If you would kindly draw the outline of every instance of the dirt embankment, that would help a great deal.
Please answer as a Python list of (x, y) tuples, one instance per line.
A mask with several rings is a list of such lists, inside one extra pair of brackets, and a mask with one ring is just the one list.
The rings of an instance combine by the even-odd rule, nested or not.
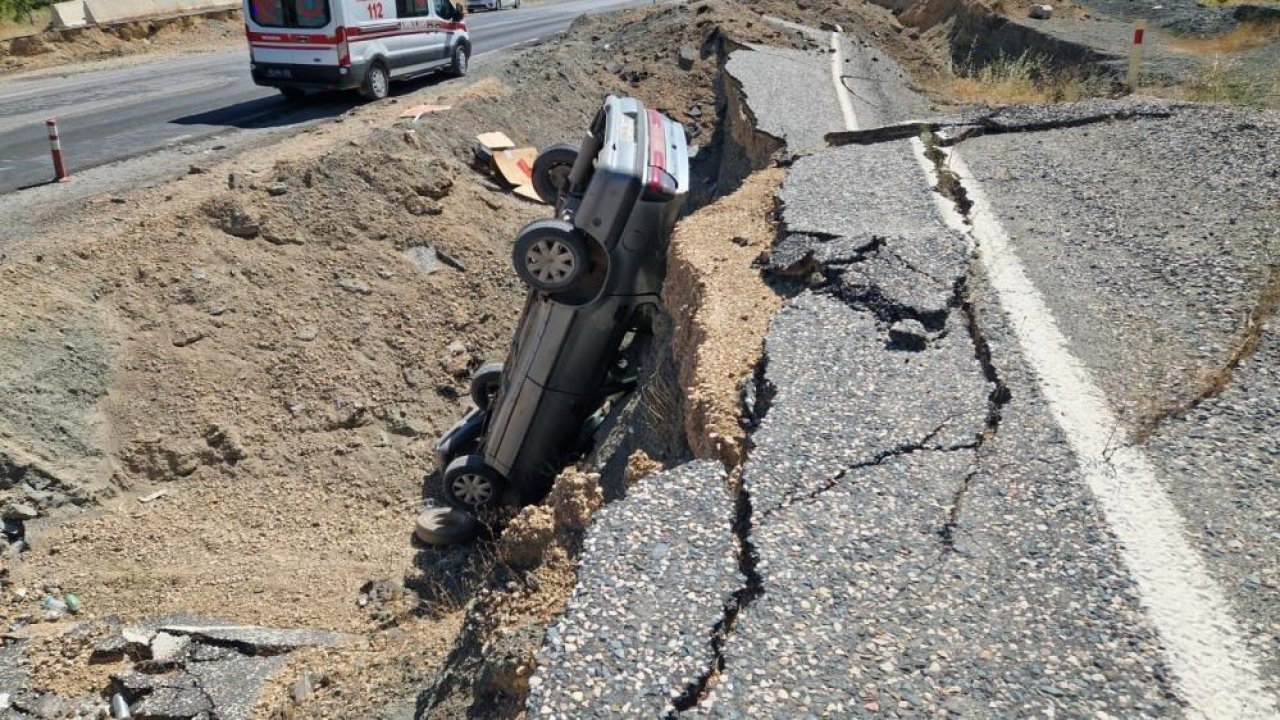
[(238, 48), (244, 45), (244, 24), (239, 10), (202, 15), (131, 22), (108, 26), (46, 31), (7, 40), (0, 39), (0, 76), (64, 65), (147, 54), (180, 54)]

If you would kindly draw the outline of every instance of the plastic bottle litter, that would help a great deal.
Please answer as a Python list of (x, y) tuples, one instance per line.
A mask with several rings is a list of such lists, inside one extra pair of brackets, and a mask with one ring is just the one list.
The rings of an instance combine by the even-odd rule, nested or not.
[(68, 593), (63, 596), (63, 601), (67, 610), (73, 614), (78, 614), (81, 610), (83, 606), (81, 601), (75, 594)]
[(111, 716), (117, 720), (125, 718), (132, 718), (129, 704), (121, 693), (116, 693), (112, 696), (110, 704)]

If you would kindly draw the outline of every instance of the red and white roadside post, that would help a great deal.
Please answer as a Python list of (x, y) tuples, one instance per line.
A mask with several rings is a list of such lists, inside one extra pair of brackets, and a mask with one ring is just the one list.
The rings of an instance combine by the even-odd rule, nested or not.
[(1130, 92), (1136, 92), (1138, 85), (1142, 60), (1145, 35), (1145, 19), (1137, 19), (1135, 26), (1128, 68), (1127, 83)]
[(52, 157), (55, 173), (55, 180), (58, 182), (65, 182), (69, 180), (69, 174), (66, 169), (65, 163), (63, 158), (57, 126), (55, 118), (48, 118), (46, 122), (51, 149)]

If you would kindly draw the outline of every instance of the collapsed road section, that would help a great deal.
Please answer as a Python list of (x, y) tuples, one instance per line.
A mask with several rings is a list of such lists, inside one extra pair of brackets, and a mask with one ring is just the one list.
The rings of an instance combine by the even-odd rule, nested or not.
[[(827, 150), (787, 147), (777, 242), (765, 261), (766, 272), (785, 300), (769, 325), (759, 372), (744, 388), (752, 427), (745, 464), (730, 468), (736, 561), (702, 550), (703, 541), (668, 547), (669, 541), (724, 522), (724, 514), (680, 515), (634, 555), (617, 558), (618, 523), (602, 523), (589, 533), (580, 584), (540, 656), (528, 713), (541, 717), (701, 715), (719, 717), (1082, 715), (1265, 717), (1274, 709), (1263, 686), (1265, 666), (1251, 654), (1262, 638), (1237, 638), (1233, 614), (1265, 628), (1268, 614), (1237, 592), (1228, 607), (1217, 592), (1174, 595), (1144, 575), (1143, 541), (1128, 529), (1147, 504), (1118, 515), (1098, 484), (1054, 387), (1025, 344), (1028, 322), (971, 253), (993, 252), (988, 239), (967, 222), (973, 179), (938, 148), (939, 136), (895, 134), (911, 116), (865, 112), (877, 125), (845, 126), (865, 143)], [(1047, 109), (956, 123), (990, 130), (1002, 154), (1051, 155), (1053, 171), (1071, 178), (1072, 193), (1088, 193), (1085, 175), (1073, 176), (1071, 138), (1110, 144), (1117, 132), (1141, 148), (1159, 124), (1225, 128), (1226, 117), (1186, 107), (1121, 105)], [(1232, 251), (1223, 270), (1248, 318), (1238, 353), (1230, 349), (1239, 324), (1223, 323), (1229, 368), (1246, 368), (1249, 388), (1265, 385), (1252, 354), (1266, 352), (1275, 286), (1257, 235), (1275, 227), (1273, 210), (1248, 201), (1232, 204)], [(772, 66), (742, 58), (772, 50), (750, 46), (729, 58), (750, 117), (789, 142), (809, 143), (841, 120), (840, 103), (810, 102), (809, 127), (799, 127), (793, 108), (770, 93)], [(1046, 199), (1007, 206), (1022, 239), (1080, 232), (1091, 246), (1117, 237), (1116, 222), (1136, 199), (1110, 200), (1102, 224), (1072, 216), (1090, 204), (1062, 205)], [(1197, 669), (1180, 649), (1194, 633), (1168, 624), (1177, 598), (1216, 629), (1197, 635), (1206, 648), (1232, 648), (1233, 657), (1207, 653), (1213, 669)], [(609, 511), (647, 518), (663, 486), (678, 487), (687, 470), (651, 476)], [(979, 158), (991, 178), (1046, 172), (1041, 165)], [(830, 60), (820, 53), (791, 51), (772, 60), (810, 64), (794, 76), (817, 78)], [(1043, 244), (1030, 246), (1050, 267), (1098, 261)], [(1125, 344), (1096, 336), (1106, 323), (1082, 333), (1087, 357)], [(736, 569), (739, 584), (716, 617), (706, 606)], [(1116, 453), (1129, 443), (1118, 423), (1110, 428)], [(1193, 578), (1195, 587), (1230, 580), (1217, 572)], [(1203, 266), (1203, 252), (1185, 246), (1186, 266)], [(626, 583), (598, 581), (604, 568), (627, 575)], [(1061, 209), (1052, 230), (1044, 225), (1045, 208)], [(1201, 405), (1196, 401), (1160, 417), (1188, 415)], [(1197, 464), (1224, 462), (1201, 446)], [(1250, 438), (1258, 414), (1250, 410), (1241, 429)], [(1020, 197), (1010, 190), (985, 211)], [(1237, 126), (1248, 132), (1258, 120), (1238, 117)], [(1071, 305), (1089, 314), (1084, 292)], [(1069, 328), (1089, 321), (1066, 312)], [(1179, 543), (1184, 527), (1165, 525)], [(1163, 290), (1159, 307), (1180, 296)], [(1224, 161), (1261, 172), (1251, 161)]]

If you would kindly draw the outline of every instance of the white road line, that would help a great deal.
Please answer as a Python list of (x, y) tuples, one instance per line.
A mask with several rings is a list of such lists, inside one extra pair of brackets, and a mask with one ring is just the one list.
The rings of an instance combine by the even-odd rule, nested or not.
[[(1024, 270), (984, 192), (957, 152), (950, 154), (949, 166), (959, 177), (973, 205), (969, 214), (972, 226), (966, 226), (953, 204), (938, 194), (934, 196), (949, 225), (971, 237), (991, 283), (1017, 337), (1021, 352), (1038, 376), (1042, 390), (1077, 459), (1079, 469), (1121, 545), (1122, 556), (1135, 581), (1147, 613), (1159, 633), (1178, 688), (1188, 703), (1188, 716), (1219, 720), (1239, 720), (1277, 717), (1276, 701), (1262, 686), (1259, 660), (1246, 647), (1222, 590), (1209, 575), (1198, 552), (1188, 542), (1182, 517), (1169, 499), (1153, 465), (1140, 448), (1119, 443), (1121, 423), (1086, 366), (1074, 356), (1050, 309)], [(925, 157), (923, 143), (916, 139), (912, 145), (927, 177), (937, 181), (932, 163)]]
[(849, 94), (842, 81), (843, 69), (843, 63), (840, 32), (831, 32), (831, 39), (832, 57), (831, 64), (831, 69), (836, 97), (841, 111), (845, 129), (851, 131), (858, 129), (857, 118)]

